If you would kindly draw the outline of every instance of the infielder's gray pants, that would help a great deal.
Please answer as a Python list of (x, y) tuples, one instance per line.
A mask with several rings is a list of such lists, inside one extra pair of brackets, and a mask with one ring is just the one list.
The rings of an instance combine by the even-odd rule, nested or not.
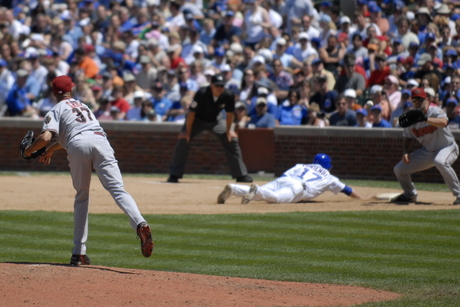
[(456, 160), (459, 154), (457, 143), (455, 143), (442, 149), (437, 152), (430, 152), (423, 148), (416, 150), (410, 154), (410, 163), (406, 164), (401, 161), (394, 167), (394, 172), (406, 196), (410, 196), (417, 195), (417, 191), (411, 179), (411, 174), (428, 169), (434, 166), (439, 170), (446, 184), (455, 197), (460, 196), (460, 184), (457, 176), (454, 170), (451, 166)]
[[(241, 150), (237, 138), (233, 138), (231, 142), (228, 142), (226, 132), (226, 121), (222, 119), (212, 123), (202, 121), (196, 118), (193, 124), (189, 143), (184, 139), (179, 139), (176, 144), (170, 168), (170, 174), (179, 178), (182, 178), (185, 171), (185, 168), (188, 157), (192, 139), (197, 135), (203, 131), (210, 131), (219, 138), (223, 146), (231, 172), (231, 177), (236, 178), (247, 175), (247, 170), (242, 158)], [(186, 131), (185, 123), (181, 131)]]

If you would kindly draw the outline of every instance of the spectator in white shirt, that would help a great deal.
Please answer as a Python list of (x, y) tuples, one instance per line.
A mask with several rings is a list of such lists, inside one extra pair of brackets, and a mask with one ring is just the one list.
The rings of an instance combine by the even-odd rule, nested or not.
[(301, 32), (298, 36), (299, 43), (297, 43), (293, 52), (294, 57), (299, 61), (303, 62), (306, 59), (313, 60), (313, 59), (318, 57), (318, 52), (310, 45), (309, 40), (310, 40), (309, 36), (307, 32)]

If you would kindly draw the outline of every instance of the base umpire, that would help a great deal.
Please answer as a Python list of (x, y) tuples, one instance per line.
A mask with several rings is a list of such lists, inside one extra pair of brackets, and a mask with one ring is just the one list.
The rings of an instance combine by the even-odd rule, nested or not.
[[(201, 88), (195, 95), (186, 118), (186, 121), (180, 133), (178, 142), (175, 147), (172, 161), (170, 167), (170, 175), (167, 181), (171, 183), (178, 183), (183, 176), (190, 148), (190, 141), (197, 135), (205, 130), (213, 132), (220, 140), (223, 146), (231, 171), (232, 178), (236, 178), (236, 182), (252, 182), (253, 180), (247, 173), (246, 166), (242, 160), (242, 156), (238, 141), (237, 136), (231, 129), (234, 117), (235, 105), (235, 97), (230, 91), (224, 88), (225, 80), (222, 74), (217, 74), (212, 77), (210, 86)], [(226, 119), (223, 118), (221, 110), (226, 110)]]

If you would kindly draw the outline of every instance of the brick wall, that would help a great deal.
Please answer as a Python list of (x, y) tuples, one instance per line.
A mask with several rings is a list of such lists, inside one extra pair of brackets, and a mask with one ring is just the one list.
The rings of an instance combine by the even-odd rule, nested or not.
[[(247, 129), (240, 132), (240, 142), (245, 162), (250, 173), (262, 171), (279, 175), (285, 170), (297, 163), (309, 163), (317, 152), (329, 153), (333, 160), (333, 173), (344, 179), (396, 180), (392, 168), (400, 160), (402, 146), (401, 129), (320, 128), (312, 127), (278, 127), (273, 130)], [(168, 173), (169, 164), (181, 126), (174, 124), (115, 122), (103, 122), (102, 124), (114, 149), (122, 172), (137, 173)], [(60, 151), (55, 154), (51, 165), (47, 167), (37, 163), (27, 163), (19, 156), (17, 148), (21, 139), (29, 128), (39, 133), (41, 126), (41, 121), (5, 118), (0, 120), (2, 131), (0, 158), (0, 171), (69, 171), (65, 151)], [(203, 133), (193, 140), (185, 173), (202, 174), (229, 174), (226, 158), (219, 141), (212, 133)], [(414, 182), (443, 182), (442, 178), (435, 168), (413, 175)], [(460, 170), (460, 162), (453, 165), (458, 174)], [(460, 132), (454, 132), (456, 139), (460, 142)]]

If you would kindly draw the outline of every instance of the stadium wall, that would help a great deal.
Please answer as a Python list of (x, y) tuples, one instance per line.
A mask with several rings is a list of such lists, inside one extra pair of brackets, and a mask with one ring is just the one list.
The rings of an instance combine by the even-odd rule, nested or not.
[[(244, 129), (239, 131), (240, 143), (244, 160), (250, 173), (264, 172), (273, 173), (278, 176), (285, 170), (297, 163), (310, 163), (315, 153), (324, 152), (331, 156), (333, 163), (332, 173), (343, 179), (396, 180), (393, 171), (394, 165), (400, 160), (402, 152), (402, 129), (391, 129), (377, 128), (373, 129), (328, 127), (328, 128), (302, 127), (277, 127), (273, 129)], [(171, 123), (122, 122), (101, 122), (115, 151), (122, 173), (168, 173), (169, 164), (181, 125)], [(35, 162), (27, 163), (20, 157), (18, 147), (21, 139), (29, 128), (39, 133), (42, 125), (41, 121), (19, 118), (1, 118), (0, 125), (2, 132), (0, 158), (0, 171), (15, 171), (19, 172), (36, 171), (69, 171), (65, 151), (60, 151), (55, 154), (51, 165), (47, 167)], [(185, 173), (194, 174), (229, 174), (229, 170), (223, 150), (217, 138), (211, 133), (204, 132), (193, 140)], [(442, 178), (437, 170), (433, 168), (413, 175), (414, 182), (443, 182)], [(454, 164), (455, 172), (460, 172), (460, 161)], [(460, 131), (453, 134), (460, 144)]]

